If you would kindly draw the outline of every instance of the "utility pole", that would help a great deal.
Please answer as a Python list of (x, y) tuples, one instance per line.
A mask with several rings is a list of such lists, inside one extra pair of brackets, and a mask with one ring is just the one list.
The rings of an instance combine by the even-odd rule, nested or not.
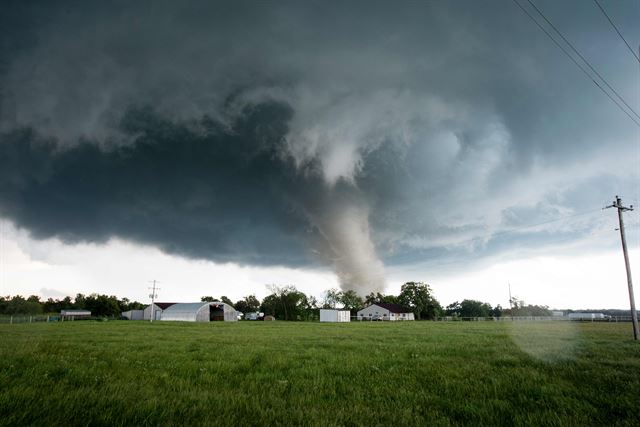
[(152, 322), (155, 316), (155, 298), (157, 298), (157, 296), (156, 291), (160, 289), (161, 288), (156, 287), (156, 283), (160, 283), (155, 280), (152, 281), (153, 286), (148, 288), (148, 289), (152, 289), (152, 293), (148, 296), (151, 298), (151, 311), (150, 322)]
[(637, 312), (636, 312), (634, 296), (630, 266), (627, 248), (624, 224), (623, 219), (623, 211), (633, 211), (633, 204), (628, 207), (623, 206), (620, 197), (616, 196), (612, 205), (605, 207), (605, 208), (615, 208), (618, 210), (619, 228), (626, 269), (627, 278), (631, 312), (632, 322), (633, 326), (634, 340), (638, 340), (639, 336)]

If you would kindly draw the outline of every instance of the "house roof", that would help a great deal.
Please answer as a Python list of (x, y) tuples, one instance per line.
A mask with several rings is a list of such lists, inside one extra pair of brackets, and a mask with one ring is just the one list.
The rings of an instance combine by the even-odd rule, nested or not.
[(413, 311), (412, 310), (406, 307), (399, 304), (387, 303), (376, 303), (372, 305), (376, 305), (390, 311), (390, 312), (395, 313), (410, 313)]

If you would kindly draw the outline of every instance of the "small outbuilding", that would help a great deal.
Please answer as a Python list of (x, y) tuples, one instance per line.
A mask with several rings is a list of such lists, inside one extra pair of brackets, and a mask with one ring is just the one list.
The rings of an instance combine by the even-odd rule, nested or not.
[(163, 310), (159, 320), (168, 321), (183, 321), (198, 322), (221, 321), (238, 321), (238, 316), (237, 311), (230, 305), (220, 302), (199, 302), (195, 303), (175, 303)]
[(61, 310), (60, 317), (62, 321), (65, 321), (79, 319), (89, 319), (91, 316), (91, 311), (87, 310), (74, 309), (72, 310)]
[(260, 312), (247, 312), (249, 313), (245, 313), (244, 318), (246, 320), (256, 321), (259, 320), (263, 320), (264, 316), (265, 316), (264, 313)]
[(573, 312), (575, 313), (570, 313), (568, 316), (569, 320), (588, 320), (592, 321), (599, 320), (603, 320), (607, 318), (606, 314), (600, 313), (593, 313), (577, 312)]
[(377, 320), (392, 321), (411, 320), (415, 320), (414, 313), (408, 308), (398, 304), (386, 303), (375, 303), (357, 312), (357, 320)]
[(350, 322), (350, 310), (325, 309), (320, 309), (320, 322)]

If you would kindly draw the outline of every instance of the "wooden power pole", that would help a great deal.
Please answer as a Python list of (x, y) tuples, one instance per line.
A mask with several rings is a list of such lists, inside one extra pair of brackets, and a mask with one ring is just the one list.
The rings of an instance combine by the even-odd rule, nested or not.
[(624, 257), (627, 277), (629, 297), (630, 301), (631, 315), (633, 327), (634, 339), (639, 340), (638, 319), (635, 304), (629, 258), (627, 248), (624, 224), (623, 219), (623, 211), (633, 211), (633, 205), (627, 207), (623, 206), (620, 197), (616, 196), (612, 205), (605, 207), (608, 208), (616, 208), (618, 212), (619, 224), (619, 229), (621, 237), (622, 246)]
[(151, 299), (151, 309), (150, 322), (153, 322), (155, 314), (155, 298), (157, 298), (157, 296), (156, 291), (160, 289), (156, 285), (158, 282), (155, 280), (152, 281), (153, 286), (148, 288), (152, 290), (152, 292), (149, 296)]

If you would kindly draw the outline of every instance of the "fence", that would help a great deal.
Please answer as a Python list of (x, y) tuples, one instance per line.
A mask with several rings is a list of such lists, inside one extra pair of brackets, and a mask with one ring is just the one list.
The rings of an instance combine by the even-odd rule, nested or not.
[[(34, 323), (61, 322), (63, 321), (60, 315), (20, 315), (0, 315), (0, 324), (11, 324)], [(93, 317), (87, 317), (75, 319), (67, 319), (63, 322), (91, 320), (96, 321), (117, 320), (117, 318)]]
[(0, 324), (9, 324), (28, 323), (32, 323), (55, 322), (59, 320), (59, 316), (53, 315), (2, 315), (0, 318)]
[(601, 318), (570, 318), (567, 316), (518, 316), (488, 317), (462, 317), (447, 316), (435, 319), (438, 321), (494, 321), (501, 322), (510, 321), (508, 322), (517, 321), (562, 321), (585, 322), (631, 322), (632, 320), (631, 316), (609, 316)]

